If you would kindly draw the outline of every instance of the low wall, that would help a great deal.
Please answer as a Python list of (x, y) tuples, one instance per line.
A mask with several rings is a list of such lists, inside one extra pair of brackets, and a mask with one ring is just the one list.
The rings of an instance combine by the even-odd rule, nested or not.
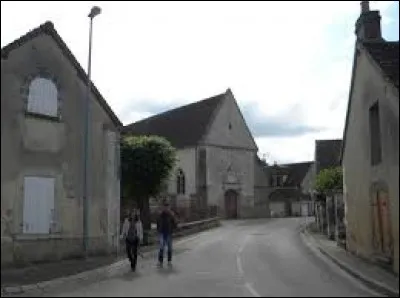
[[(54, 235), (39, 238), (25, 235), (22, 235), (8, 241), (2, 241), (1, 266), (3, 268), (14, 267), (23, 267), (37, 263), (56, 261), (66, 259), (71, 259), (78, 258), (83, 256), (83, 241), (81, 237), (68, 237), (61, 235)], [(88, 239), (89, 251), (89, 255), (106, 255), (116, 251), (116, 249), (109, 246), (106, 235), (101, 237), (91, 237)]]

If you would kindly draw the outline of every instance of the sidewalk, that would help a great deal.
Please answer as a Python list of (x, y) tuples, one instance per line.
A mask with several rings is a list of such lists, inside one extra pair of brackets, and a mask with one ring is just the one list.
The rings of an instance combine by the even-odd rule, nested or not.
[[(78, 282), (83, 283), (89, 283), (121, 274), (125, 274), (125, 271), (129, 271), (129, 262), (123, 252), (118, 255), (111, 256), (91, 257), (87, 259), (78, 259), (64, 260), (57, 262), (38, 264), (22, 268), (1, 269), (1, 296), (22, 295), (36, 296), (55, 288), (63, 286), (67, 287), (73, 285)], [(147, 259), (153, 253), (155, 246), (141, 247), (142, 256)]]
[(330, 240), (324, 235), (310, 232), (306, 227), (303, 232), (309, 243), (317, 248), (321, 253), (332, 261), (342, 269), (359, 280), (364, 284), (375, 291), (390, 297), (399, 297), (399, 278), (392, 273), (374, 264), (357, 257), (337, 245), (335, 241)]

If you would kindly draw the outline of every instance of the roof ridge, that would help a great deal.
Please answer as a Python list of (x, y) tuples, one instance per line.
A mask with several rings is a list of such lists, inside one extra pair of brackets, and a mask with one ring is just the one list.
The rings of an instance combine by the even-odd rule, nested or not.
[(395, 44), (400, 42), (399, 40), (395, 41), (379, 40), (375, 41), (362, 41), (362, 44)]
[[(59, 34), (55, 28), (54, 23), (50, 21), (46, 21), (37, 27), (29, 31), (25, 34), (21, 36), (5, 46), (1, 50), (1, 57), (6, 58), (11, 51), (19, 47), (24, 43), (36, 37), (41, 34), (46, 34), (50, 35), (55, 43), (69, 62), (77, 71), (77, 75), (83, 82), (86, 86), (88, 81), (86, 72), (76, 58), (65, 42)], [(91, 90), (93, 93), (95, 98), (99, 103), (112, 120), (118, 127), (122, 126), (122, 123), (108, 104), (95, 85), (91, 79)]]
[(222, 93), (217, 95), (180, 106), (124, 126), (122, 132), (134, 135), (156, 135), (161, 136), (169, 140), (174, 147), (179, 148), (191, 147), (198, 145), (201, 141), (215, 113), (224, 101), (226, 97), (227, 93)]
[(342, 139), (340, 138), (338, 139), (317, 139), (314, 141), (318, 142), (331, 141), (342, 141)]
[(193, 102), (189, 103), (164, 111), (160, 113), (155, 114), (146, 118), (133, 122), (129, 124), (125, 125), (125, 127), (128, 127), (138, 123), (154, 119), (158, 117), (160, 117), (168, 113), (169, 113), (183, 109), (189, 107), (194, 106), (198, 104), (203, 103), (210, 100), (215, 99), (219, 97), (225, 96), (226, 93), (225, 92), (210, 97)]
[(27, 38), (27, 37), (35, 34), (41, 32), (47, 32), (50, 30), (55, 30), (54, 23), (48, 20), (36, 27), (35, 27), (24, 34), (5, 45), (5, 46), (1, 48), (2, 55), (3, 57), (3, 52), (7, 52), (5, 54), (7, 55), (9, 51), (11, 51), (13, 46), (19, 43), (19, 42), (23, 42), (23, 39)]
[(284, 166), (293, 165), (307, 164), (311, 164), (315, 162), (313, 161), (304, 161), (300, 162), (290, 163), (280, 164), (281, 166), (284, 165)]

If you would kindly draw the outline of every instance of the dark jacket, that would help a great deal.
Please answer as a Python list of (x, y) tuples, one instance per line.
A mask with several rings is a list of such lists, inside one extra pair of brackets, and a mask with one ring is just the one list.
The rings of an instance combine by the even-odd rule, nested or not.
[(165, 235), (171, 235), (176, 227), (176, 222), (175, 218), (170, 211), (162, 211), (159, 215), (157, 219), (157, 229), (158, 233)]

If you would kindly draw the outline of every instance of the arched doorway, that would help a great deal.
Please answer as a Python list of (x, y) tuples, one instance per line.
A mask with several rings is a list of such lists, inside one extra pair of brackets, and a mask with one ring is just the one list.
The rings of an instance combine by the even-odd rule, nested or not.
[(372, 196), (371, 199), (372, 210), (373, 246), (375, 253), (379, 255), (388, 262), (391, 263), (393, 262), (393, 240), (391, 220), (390, 211), (390, 200), (388, 191), (387, 186), (383, 183), (377, 183), (372, 186), (371, 192)]
[(227, 218), (234, 219), (238, 218), (238, 194), (235, 190), (231, 190), (231, 189), (225, 192), (225, 214)]

